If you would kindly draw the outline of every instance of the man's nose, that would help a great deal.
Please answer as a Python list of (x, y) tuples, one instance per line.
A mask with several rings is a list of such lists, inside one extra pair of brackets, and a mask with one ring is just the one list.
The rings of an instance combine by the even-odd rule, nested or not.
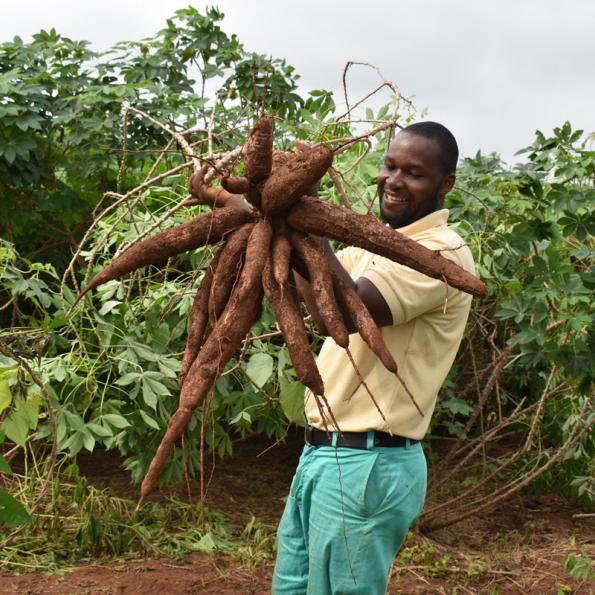
[(387, 185), (392, 188), (397, 188), (402, 187), (403, 183), (403, 177), (402, 173), (400, 169), (396, 169), (387, 177), (386, 184)]

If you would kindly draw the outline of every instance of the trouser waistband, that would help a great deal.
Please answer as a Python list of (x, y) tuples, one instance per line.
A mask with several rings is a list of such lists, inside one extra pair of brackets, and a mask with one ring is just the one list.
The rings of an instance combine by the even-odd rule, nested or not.
[(340, 447), (358, 448), (365, 449), (373, 447), (406, 447), (419, 441), (397, 435), (393, 435), (380, 431), (358, 432), (327, 432), (308, 425), (305, 429), (305, 440), (307, 444), (315, 446), (327, 445)]

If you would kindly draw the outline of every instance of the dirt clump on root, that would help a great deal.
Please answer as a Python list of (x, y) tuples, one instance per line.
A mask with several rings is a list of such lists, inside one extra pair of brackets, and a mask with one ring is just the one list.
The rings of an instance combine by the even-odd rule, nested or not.
[(274, 215), (287, 211), (299, 197), (306, 193), (325, 173), (332, 164), (333, 154), (331, 150), (321, 147), (304, 148), (298, 153), (292, 154), (290, 158), (271, 173), (264, 185), (262, 192), (262, 210), (269, 215)]

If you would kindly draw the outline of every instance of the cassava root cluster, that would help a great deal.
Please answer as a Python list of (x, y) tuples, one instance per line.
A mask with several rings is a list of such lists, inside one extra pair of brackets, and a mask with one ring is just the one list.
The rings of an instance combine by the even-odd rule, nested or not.
[[(331, 271), (322, 250), (311, 234), (338, 240), (389, 258), (474, 295), (486, 296), (486, 288), (480, 281), (448, 259), (383, 225), (372, 216), (359, 215), (345, 208), (326, 203), (308, 194), (332, 164), (333, 152), (322, 146), (302, 146), (290, 155), (273, 151), (273, 129), (270, 119), (262, 117), (257, 122), (244, 146), (244, 177), (221, 177), (221, 189), (203, 183), (206, 168), (196, 171), (190, 181), (189, 188), (195, 203), (211, 205), (212, 211), (139, 242), (118, 256), (92, 280), (81, 295), (104, 283), (147, 265), (161, 263), (169, 257), (208, 244), (222, 243), (207, 269), (194, 299), (188, 337), (179, 377), (181, 390), (179, 408), (173, 415), (141, 486), (140, 506), (155, 487), (159, 474), (174, 446), (184, 432), (195, 409), (200, 406), (260, 315), (263, 294), (270, 304), (284, 338), (298, 378), (315, 396), (321, 413), (331, 426), (339, 430), (329, 408), (324, 409), (324, 386), (311, 351), (290, 270), (296, 265), (309, 276), (317, 308), (329, 334), (339, 346), (347, 348), (349, 343), (348, 326), (355, 329), (388, 370), (397, 375), (397, 365), (385, 344), (379, 329), (356, 292)], [(234, 204), (233, 194), (243, 194), (253, 208), (242, 208)], [(411, 394), (412, 405), (421, 413)]]

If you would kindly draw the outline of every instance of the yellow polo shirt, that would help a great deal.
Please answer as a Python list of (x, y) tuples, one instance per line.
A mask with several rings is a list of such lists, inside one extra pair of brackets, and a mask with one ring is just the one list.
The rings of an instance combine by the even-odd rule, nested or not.
[[(438, 392), (454, 360), (463, 335), (472, 300), (471, 296), (403, 265), (361, 249), (349, 247), (336, 255), (354, 281), (363, 276), (375, 285), (386, 301), (392, 313), (393, 325), (381, 328), (384, 340), (398, 365), (400, 374), (424, 414), (420, 415), (396, 377), (386, 369), (357, 333), (350, 335), (349, 349), (362, 376), (387, 420), (383, 420), (357, 375), (345, 351), (328, 337), (316, 361), (324, 382), (326, 399), (342, 431), (358, 431), (379, 430), (415, 439), (422, 439), (427, 431), (435, 405)], [(459, 235), (447, 226), (448, 210), (442, 209), (398, 230), (431, 250), (441, 250), (443, 256), (452, 260), (471, 273), (475, 273), (473, 258), (469, 249)], [(307, 391), (305, 405), (307, 421), (314, 426), (324, 430), (324, 424), (313, 395)]]

